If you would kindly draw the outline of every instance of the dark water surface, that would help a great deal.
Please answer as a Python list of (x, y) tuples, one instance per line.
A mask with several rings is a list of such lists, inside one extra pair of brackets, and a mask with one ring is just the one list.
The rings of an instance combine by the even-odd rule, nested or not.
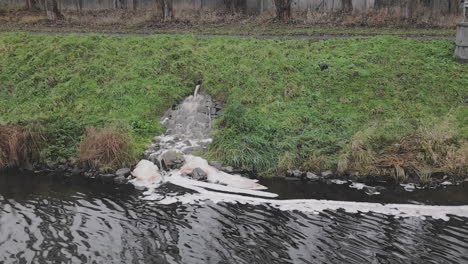
[(405, 191), (403, 187), (399, 185), (384, 185), (384, 190), (380, 191), (380, 195), (367, 195), (364, 190), (357, 190), (349, 187), (351, 182), (344, 184), (333, 184), (330, 182), (312, 182), (288, 181), (281, 178), (270, 178), (260, 180), (260, 183), (269, 187), (268, 191), (279, 194), (281, 199), (319, 199), (343, 201), (353, 201), (379, 203), (403, 203), (414, 204), (437, 205), (468, 205), (468, 182), (463, 182), (457, 186), (440, 186), (436, 188), (430, 188), (418, 189), (411, 192)]
[[(451, 217), (449, 221), (415, 218), (398, 219), (377, 213), (353, 214), (340, 211), (328, 211), (318, 214), (279, 210), (268, 206), (214, 203), (210, 202), (194, 205), (161, 205), (139, 199), (141, 192), (129, 186), (114, 186), (39, 175), (0, 175), (0, 263), (195, 263), (456, 263), (468, 263), (468, 218)], [(363, 196), (362, 192), (335, 185), (312, 185), (270, 180), (271, 191), (279, 192), (282, 198), (318, 198), (352, 200), (385, 199), (433, 204), (467, 204), (467, 185), (454, 186), (435, 192), (417, 191), (412, 194), (403, 194), (396, 190), (394, 195), (383, 193), (384, 198)], [(338, 190), (339, 194), (329, 194)]]

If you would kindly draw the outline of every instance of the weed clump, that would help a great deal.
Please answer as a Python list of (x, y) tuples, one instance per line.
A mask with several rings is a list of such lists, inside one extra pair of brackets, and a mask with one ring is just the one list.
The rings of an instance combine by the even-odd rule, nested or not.
[(362, 132), (358, 132), (352, 139), (351, 146), (345, 153), (338, 162), (337, 171), (340, 174), (375, 175), (393, 175), (397, 181), (406, 181), (411, 177), (415, 177), (422, 183), (430, 183), (433, 175), (440, 173), (454, 177), (462, 177), (468, 173), (468, 145), (465, 139), (458, 130), (456, 125), (457, 121), (455, 117), (451, 114), (447, 114), (444, 118), (432, 122), (428, 121), (417, 130), (408, 135), (395, 137), (392, 141), (386, 142), (381, 137), (376, 129), (368, 129)]
[(22, 163), (35, 161), (39, 158), (41, 137), (30, 129), (17, 125), (0, 125), (0, 169), (5, 168), (20, 166)]
[(84, 139), (80, 145), (79, 150), (79, 159), (83, 166), (90, 168), (114, 168), (128, 166), (133, 162), (135, 162), (134, 157), (134, 149), (130, 139), (126, 134), (114, 128), (103, 128), (105, 129), (88, 128)]

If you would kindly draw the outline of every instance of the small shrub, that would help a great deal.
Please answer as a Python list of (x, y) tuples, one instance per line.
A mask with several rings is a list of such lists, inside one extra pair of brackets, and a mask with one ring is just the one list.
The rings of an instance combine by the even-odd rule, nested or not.
[(402, 182), (406, 180), (407, 178), (407, 176), (405, 172), (404, 168), (400, 167), (402, 166), (396, 165), (395, 166), (395, 177), (398, 182)]
[(431, 176), (433, 172), (432, 168), (429, 166), (424, 166), (418, 169), (419, 178), (420, 182), (426, 184), (431, 183), (431, 180), (432, 182)]
[(353, 172), (358, 172), (362, 175), (368, 174), (369, 175), (378, 173), (375, 166), (376, 160), (375, 153), (369, 148), (367, 146), (370, 138), (375, 129), (375, 128), (371, 126), (363, 131), (357, 132), (352, 138), (350, 144), (349, 150), (340, 156), (337, 166), (337, 173), (341, 175)]
[(107, 167), (116, 168), (130, 165), (134, 161), (134, 149), (130, 139), (126, 134), (113, 128), (107, 128), (99, 130), (95, 128), (88, 128), (84, 139), (80, 145), (79, 154), (80, 161), (84, 166), (92, 168), (100, 168)]
[(319, 172), (325, 169), (328, 169), (327, 165), (326, 167), (326, 162), (324, 157), (319, 155), (320, 154), (312, 153), (306, 158), (305, 157), (305, 161), (302, 166), (305, 170), (318, 173)]
[(30, 129), (17, 125), (4, 125), (0, 127), (0, 168), (14, 167), (19, 165), (24, 162), (29, 162), (39, 158), (41, 137)]
[(444, 170), (456, 177), (463, 177), (468, 175), (468, 143), (464, 142), (459, 148), (452, 148), (448, 150), (443, 165)]
[(454, 115), (449, 114), (431, 127), (422, 129), (420, 139), (421, 150), (423, 153), (423, 159), (433, 167), (446, 172), (454, 176), (462, 176), (467, 174), (468, 168), (467, 162), (468, 158), (468, 143), (461, 137), (457, 136), (456, 120)]

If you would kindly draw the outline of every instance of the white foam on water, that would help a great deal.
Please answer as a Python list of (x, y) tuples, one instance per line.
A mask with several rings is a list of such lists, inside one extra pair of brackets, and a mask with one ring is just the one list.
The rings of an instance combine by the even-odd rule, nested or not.
[(209, 182), (213, 183), (217, 183), (224, 184), (228, 186), (242, 189), (263, 190), (268, 188), (259, 184), (258, 184), (256, 180), (246, 178), (239, 175), (231, 174), (226, 173), (215, 168), (209, 165), (205, 159), (191, 155), (185, 155), (185, 164), (180, 170), (182, 174), (189, 174), (196, 168), (200, 168), (207, 173), (207, 177)]
[(201, 192), (197, 194), (188, 194), (172, 197), (166, 197), (162, 199), (153, 199), (156, 197), (148, 196), (144, 198), (148, 200), (158, 200), (158, 204), (172, 204), (176, 203), (189, 204), (202, 204), (206, 201), (211, 201), (215, 203), (234, 203), (256, 205), (267, 205), (285, 211), (296, 211), (318, 213), (327, 210), (335, 210), (342, 209), (347, 212), (352, 213), (363, 213), (372, 212), (399, 217), (431, 217), (435, 219), (449, 220), (449, 215), (454, 215), (464, 217), (468, 217), (468, 206), (433, 206), (406, 204), (386, 204), (359, 202), (336, 201), (308, 199), (276, 200), (242, 196), (242, 195), (219, 193), (206, 190), (200, 190)]
[(226, 186), (218, 184), (209, 183), (188, 179), (180, 175), (180, 172), (174, 172), (172, 175), (165, 178), (165, 181), (185, 188), (194, 190), (201, 193), (205, 193), (206, 189), (214, 190), (224, 192), (243, 194), (262, 197), (274, 198), (278, 196), (277, 194), (269, 192), (259, 191), (248, 189), (239, 188), (239, 187)]
[(165, 205), (178, 203), (187, 204), (203, 204), (207, 201), (211, 201), (215, 203), (234, 203), (256, 205), (267, 205), (285, 211), (296, 211), (307, 212), (316, 214), (326, 210), (335, 210), (342, 209), (347, 212), (352, 213), (363, 213), (372, 212), (399, 217), (430, 217), (437, 219), (449, 220), (450, 215), (454, 215), (464, 217), (468, 217), (468, 206), (436, 206), (409, 204), (387, 204), (360, 202), (338, 201), (307, 199), (277, 200), (271, 198), (277, 197), (277, 194), (261, 191), (245, 189), (192, 180), (182, 176), (180, 171), (172, 171), (169, 176), (164, 177), (164, 182), (168, 182), (191, 190), (198, 193), (178, 195), (180, 194), (161, 194), (156, 191), (158, 186), (152, 185), (148, 186), (149, 190), (143, 193), (142, 199)]
[(352, 188), (359, 190), (361, 190), (365, 187), (368, 186), (362, 183), (353, 182), (349, 187)]
[(132, 175), (136, 178), (131, 182), (134, 183), (136, 187), (137, 186), (143, 187), (150, 186), (158, 184), (161, 182), (162, 177), (157, 166), (151, 162), (147, 160), (141, 160), (136, 166), (134, 170), (132, 171)]
[(345, 180), (333, 179), (329, 181), (331, 182), (338, 185), (342, 185), (347, 183), (349, 182)]
[(404, 187), (405, 190), (409, 192), (412, 192), (418, 187), (412, 183), (407, 183), (409, 184), (400, 184), (400, 186)]

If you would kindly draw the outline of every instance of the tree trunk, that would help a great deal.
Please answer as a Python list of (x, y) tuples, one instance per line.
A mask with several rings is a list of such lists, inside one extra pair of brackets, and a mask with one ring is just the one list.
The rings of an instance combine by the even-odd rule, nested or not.
[(165, 4), (164, 11), (164, 17), (163, 15), (164, 21), (169, 21), (173, 19), (174, 18), (173, 7), (173, 1), (171, 0), (164, 0)]
[(246, 1), (244, 0), (224, 0), (224, 4), (225, 4), (227, 10), (232, 13), (240, 12), (244, 9), (246, 5)]
[(64, 18), (59, 9), (57, 0), (46, 0), (45, 3), (45, 8), (47, 16), (49, 20), (54, 21), (60, 20)]
[(138, 6), (138, 0), (131, 0), (132, 4), (132, 10), (135, 11), (137, 10)]
[(125, 9), (126, 7), (126, 0), (113, 0), (113, 5), (115, 9)]
[(292, 0), (276, 0), (274, 1), (275, 3), (276, 15), (278, 20), (285, 21), (289, 20), (291, 17), (291, 8)]
[(459, 0), (448, 0), (448, 6), (449, 4), (448, 10), (449, 8), (448, 12), (451, 14), (456, 15), (460, 14), (460, 9), (461, 5)]
[(36, 10), (37, 8), (36, 4), (37, 4), (36, 0), (26, 0), (26, 6), (28, 10)]
[(342, 11), (345, 13), (351, 13), (353, 9), (352, 0), (341, 0), (342, 7)]
[(76, 7), (79, 14), (81, 14), (83, 6), (83, 0), (75, 0)]
[(160, 10), (162, 14), (162, 18), (164, 22), (172, 20), (174, 18), (173, 7), (173, 1), (171, 0), (157, 0), (158, 5)]
[(406, 11), (405, 17), (408, 19), (412, 20), (414, 17), (416, 11), (419, 4), (419, 0), (407, 0), (403, 2), (403, 3), (405, 7)]

